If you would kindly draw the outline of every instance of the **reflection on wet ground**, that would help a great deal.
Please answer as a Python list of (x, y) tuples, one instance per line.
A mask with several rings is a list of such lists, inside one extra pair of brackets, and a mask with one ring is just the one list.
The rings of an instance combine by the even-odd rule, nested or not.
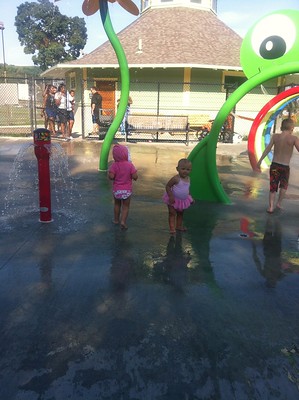
[[(53, 211), (53, 223), (41, 225), (38, 221), (36, 186), (25, 184), (30, 175), (26, 169), (21, 178), (24, 194), (15, 198), (14, 207), (20, 209), (20, 213), (10, 215), (7, 209), (1, 214), (0, 273), (1, 327), (0, 398), (24, 400), (131, 399), (171, 400), (200, 399), (297, 399), (299, 394), (299, 326), (298, 197), (298, 174), (294, 173), (299, 163), (299, 155), (294, 155), (290, 185), (283, 213), (270, 216), (265, 212), (268, 198), (268, 178), (266, 173), (258, 176), (251, 173), (245, 147), (235, 156), (218, 156), (218, 167), (222, 182), (232, 201), (230, 206), (197, 201), (185, 214), (186, 233), (170, 237), (168, 233), (167, 210), (161, 199), (166, 181), (174, 174), (177, 160), (188, 155), (190, 148), (179, 145), (130, 144), (130, 151), (140, 177), (135, 185), (127, 231), (123, 232), (112, 224), (112, 208), (111, 185), (104, 172), (98, 172), (100, 142), (63, 143), (72, 182), (71, 203), (66, 190)], [(1, 139), (1, 211), (5, 206), (11, 168), (22, 142), (18, 140)]]

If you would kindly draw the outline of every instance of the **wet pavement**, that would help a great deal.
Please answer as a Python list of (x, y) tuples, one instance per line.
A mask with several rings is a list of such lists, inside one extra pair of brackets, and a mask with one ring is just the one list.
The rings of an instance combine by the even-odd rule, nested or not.
[(129, 229), (124, 232), (112, 224), (111, 182), (97, 169), (101, 142), (80, 140), (55, 146), (56, 155), (52, 161), (52, 222), (46, 225), (39, 222), (36, 162), (29, 139), (0, 138), (1, 193), (0, 288), (0, 399), (11, 400), (124, 400), (263, 399), (281, 399), (294, 400), (299, 398), (299, 284), (298, 237), (299, 231), (299, 154), (294, 154), (291, 169), (291, 178), (284, 212), (269, 216), (266, 212), (268, 193), (268, 177), (266, 172), (258, 176), (251, 172), (245, 144), (220, 144), (217, 151), (218, 169), (224, 186), (232, 201), (232, 205), (215, 204), (198, 201), (184, 213), (188, 232), (169, 237), (166, 206), (161, 201), (165, 183), (175, 172), (177, 160), (188, 155), (192, 146), (147, 143), (129, 145), (132, 158), (139, 172), (139, 179), (135, 184), (128, 223)]

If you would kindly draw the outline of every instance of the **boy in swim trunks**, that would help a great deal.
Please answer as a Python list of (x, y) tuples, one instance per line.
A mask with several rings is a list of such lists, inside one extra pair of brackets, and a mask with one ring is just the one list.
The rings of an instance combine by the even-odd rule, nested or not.
[(282, 209), (282, 202), (285, 196), (288, 186), (290, 171), (289, 165), (293, 152), (294, 146), (299, 153), (299, 138), (292, 135), (294, 128), (294, 123), (292, 119), (286, 119), (282, 121), (281, 134), (273, 134), (269, 143), (262, 154), (257, 164), (257, 167), (260, 172), (260, 166), (262, 161), (274, 146), (272, 163), (270, 167), (270, 181), (269, 202), (269, 206), (267, 210), (268, 213), (273, 213), (276, 194), (279, 186), (279, 195), (276, 208), (280, 210)]

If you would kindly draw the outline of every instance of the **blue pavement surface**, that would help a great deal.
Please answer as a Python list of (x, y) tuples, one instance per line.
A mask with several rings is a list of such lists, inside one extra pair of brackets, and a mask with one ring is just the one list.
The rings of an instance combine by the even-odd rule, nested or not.
[(0, 138), (1, 193), (0, 288), (0, 400), (196, 400), (237, 400), (274, 399), (297, 400), (299, 396), (299, 263), (298, 259), (299, 207), (299, 154), (294, 154), (291, 169), (291, 178), (284, 211), (270, 216), (266, 213), (268, 194), (268, 172), (257, 175), (251, 171), (245, 144), (220, 144), (217, 150), (218, 169), (223, 184), (232, 201), (232, 205), (214, 204), (198, 201), (184, 213), (188, 232), (171, 237), (168, 232), (167, 210), (161, 199), (166, 181), (176, 173), (177, 160), (188, 155), (192, 146), (147, 143), (129, 145), (132, 159), (139, 172), (139, 179), (135, 184), (128, 223), (129, 229), (124, 232), (112, 224), (113, 208), (111, 185), (104, 172), (97, 171), (101, 142), (76, 140), (68, 143), (53, 142), (51, 165), (53, 222), (46, 224), (39, 223), (37, 179), (37, 165), (30, 139)]

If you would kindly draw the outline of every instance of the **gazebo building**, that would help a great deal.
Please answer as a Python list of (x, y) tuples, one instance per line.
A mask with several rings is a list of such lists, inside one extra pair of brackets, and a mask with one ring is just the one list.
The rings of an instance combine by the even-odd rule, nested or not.
[[(174, 115), (200, 115), (207, 119), (213, 119), (229, 94), (246, 79), (242, 71), (239, 56), (242, 38), (217, 17), (217, 0), (141, 0), (140, 16), (117, 35), (124, 49), (130, 72), (130, 94), (133, 100), (130, 113), (138, 114), (142, 113)], [(68, 89), (75, 89), (77, 107), (75, 126), (85, 136), (91, 131), (89, 87), (96, 86), (103, 97), (103, 113), (115, 113), (117, 106), (117, 100), (120, 96), (120, 72), (117, 58), (110, 42), (106, 41), (92, 52), (74, 61), (56, 65), (43, 73), (44, 78), (65, 79)], [(255, 93), (249, 94), (238, 104), (235, 113), (246, 117), (255, 116), (260, 109), (276, 92), (278, 84), (276, 79), (262, 89), (258, 88)], [(238, 133), (247, 134), (250, 126), (250, 120), (236, 118), (234, 128)]]

